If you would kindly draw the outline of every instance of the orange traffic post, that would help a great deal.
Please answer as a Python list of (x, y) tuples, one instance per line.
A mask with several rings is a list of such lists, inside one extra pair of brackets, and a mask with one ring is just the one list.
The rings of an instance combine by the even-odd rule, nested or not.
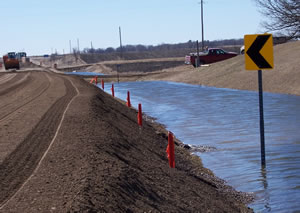
[(102, 88), (104, 91), (104, 81), (105, 80), (101, 79)]
[(98, 76), (95, 76), (95, 82), (97, 86), (98, 83)]
[(166, 150), (168, 159), (169, 159), (169, 164), (170, 168), (175, 168), (175, 153), (174, 142), (174, 138), (173, 133), (169, 131), (168, 136), (168, 145)]
[(90, 82), (91, 83), (93, 83), (95, 79), (93, 77)]
[(112, 84), (112, 88), (111, 89), (113, 98), (114, 96), (115, 98), (114, 89), (114, 84)]
[(142, 126), (142, 107), (141, 103), (139, 103), (138, 108), (138, 116), (137, 114), (138, 121), (138, 125), (141, 126)]
[(126, 103), (128, 107), (131, 107), (130, 94), (129, 90), (127, 93), (127, 103)]

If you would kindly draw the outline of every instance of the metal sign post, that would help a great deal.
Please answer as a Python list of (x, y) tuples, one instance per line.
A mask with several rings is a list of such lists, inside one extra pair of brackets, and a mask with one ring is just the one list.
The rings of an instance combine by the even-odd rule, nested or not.
[(200, 62), (199, 51), (199, 44), (198, 39), (196, 43), (197, 45), (197, 62), (196, 67), (199, 67), (200, 66)]
[(262, 69), (273, 69), (274, 65), (273, 58), (273, 41), (272, 34), (260, 34), (256, 35), (244, 35), (245, 49), (245, 70), (258, 70), (258, 76), (259, 98), (260, 124), (260, 129), (261, 151), (261, 163), (262, 167), (266, 167), (265, 152), (265, 144), (264, 123), (264, 119), (263, 96), (263, 90), (262, 73)]
[(265, 155), (265, 144), (264, 127), (264, 116), (263, 99), (263, 91), (262, 74), (262, 70), (258, 70), (258, 76), (259, 94), (259, 102), (260, 120), (260, 130), (261, 148), (261, 163), (264, 167), (266, 166)]
[(119, 84), (119, 70), (121, 66), (120, 64), (117, 64), (117, 81)]

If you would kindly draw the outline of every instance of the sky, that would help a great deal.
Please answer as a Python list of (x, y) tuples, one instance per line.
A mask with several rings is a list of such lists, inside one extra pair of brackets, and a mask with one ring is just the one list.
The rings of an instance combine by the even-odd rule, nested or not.
[[(69, 40), (73, 49), (77, 47), (77, 40), (79, 40), (79, 46), (80, 50), (87, 47), (91, 47), (91, 41), (94, 48), (119, 47), (119, 27), (121, 27), (123, 45), (131, 44), (156, 45), (166, 43), (177, 43), (197, 40), (201, 41), (201, 13), (200, 0), (74, 0), (20, 0), (8, 1), (1, 0), (0, 9), (1, 30), (0, 37), (0, 56), (11, 51), (19, 52), (24, 51), (29, 55), (40, 55), (58, 52), (60, 54), (70, 52)], [(264, 18), (259, 13), (254, 0), (204, 0), (203, 8), (204, 24), (204, 40), (211, 40), (243, 38), (245, 34), (263, 33), (260, 23)]]

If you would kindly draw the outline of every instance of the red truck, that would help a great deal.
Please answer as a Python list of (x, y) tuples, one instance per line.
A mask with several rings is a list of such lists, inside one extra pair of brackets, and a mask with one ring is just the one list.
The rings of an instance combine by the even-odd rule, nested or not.
[[(210, 48), (206, 51), (202, 52), (199, 53), (199, 58), (200, 64), (208, 64), (220, 61), (237, 56), (239, 54), (232, 52), (227, 52), (219, 48)], [(185, 64), (192, 64), (195, 68), (197, 64), (197, 53), (190, 53), (190, 55), (186, 56), (185, 59)]]
[(11, 69), (20, 69), (20, 64), (15, 52), (9, 52), (9, 53), (3, 56), (3, 60), (4, 66), (6, 70)]

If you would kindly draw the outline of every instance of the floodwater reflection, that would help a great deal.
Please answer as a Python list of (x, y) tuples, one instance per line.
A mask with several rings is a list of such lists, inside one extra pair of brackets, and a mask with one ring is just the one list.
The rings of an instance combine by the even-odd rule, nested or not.
[[(242, 91), (227, 89), (219, 89), (179, 83), (158, 82), (127, 82), (115, 84), (115, 96), (126, 101), (127, 90), (131, 91), (131, 101), (133, 106), (137, 108), (138, 103), (142, 103), (144, 112), (155, 118), (170, 130), (182, 141), (187, 144), (214, 147), (210, 152), (197, 153), (201, 158), (205, 166), (212, 170), (216, 175), (222, 178), (238, 190), (255, 193), (256, 200), (249, 206), (258, 212), (290, 212), (300, 210), (300, 134), (299, 130), (300, 124), (300, 97), (296, 96), (264, 93), (265, 134), (266, 146), (266, 168), (261, 168), (259, 122), (258, 92)], [(111, 87), (108, 83), (105, 87), (110, 94)]]
[(264, 194), (261, 198), (263, 201), (265, 209), (269, 212), (271, 212), (270, 201), (270, 197), (268, 189), (268, 186), (267, 173), (266, 169), (263, 165), (261, 168), (261, 180), (264, 190)]

